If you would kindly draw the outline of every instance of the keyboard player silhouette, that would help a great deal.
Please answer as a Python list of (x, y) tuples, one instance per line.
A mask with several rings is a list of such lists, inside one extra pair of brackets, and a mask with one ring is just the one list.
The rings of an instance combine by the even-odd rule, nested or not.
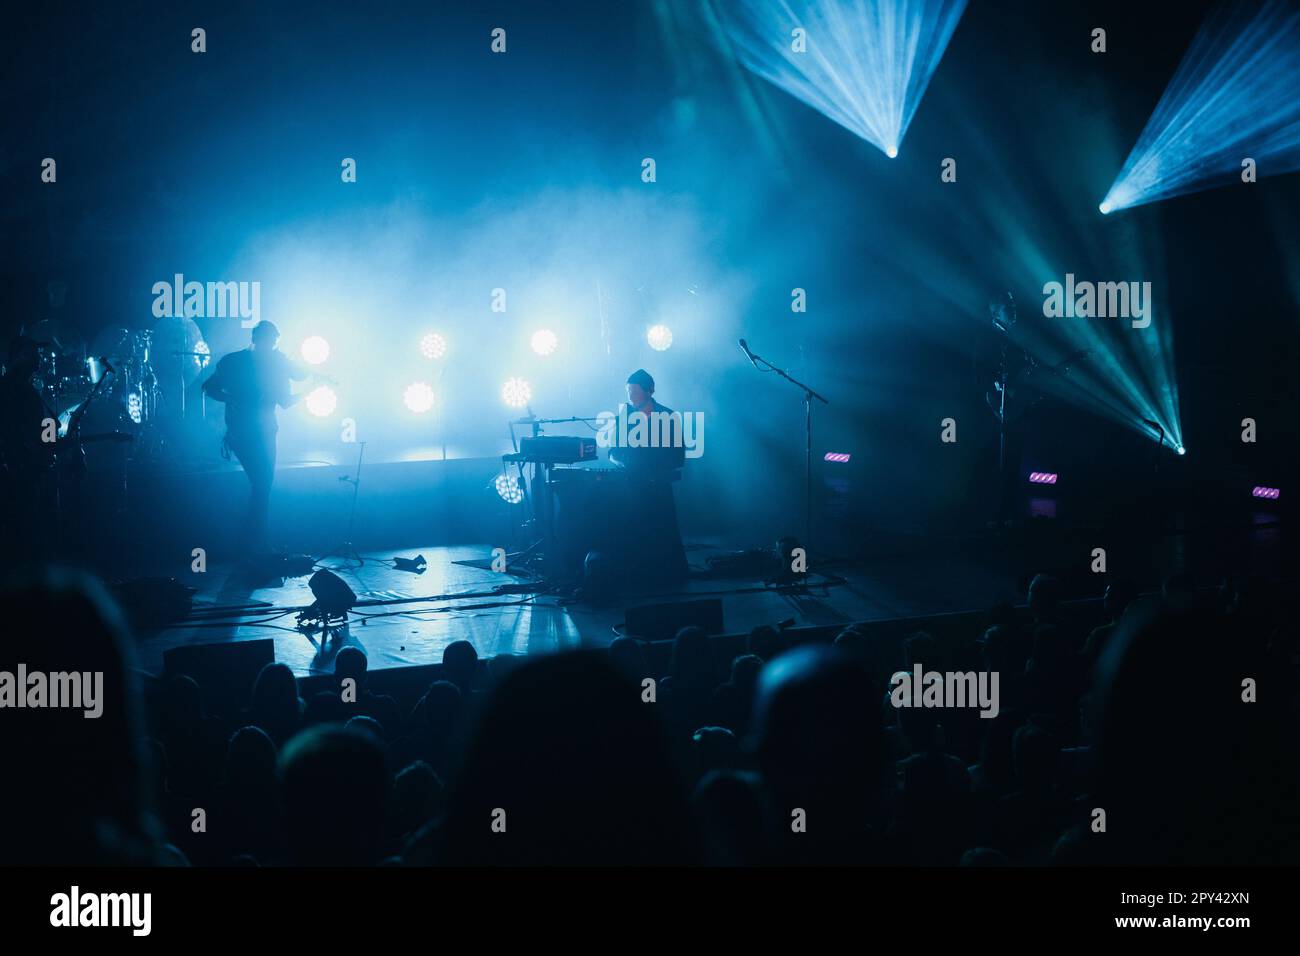
[[(668, 408), (654, 399), (655, 380), (644, 369), (635, 371), (627, 381), (628, 402), (623, 414), (631, 424), (624, 435), (611, 435), (609, 460), (618, 470), (597, 475), (575, 469), (563, 478), (591, 477), (581, 492), (574, 486), (560, 496), (561, 523), (572, 559), (596, 550), (617, 569), (626, 591), (656, 590), (681, 584), (689, 575), (677, 519), (672, 483), (679, 479), (685, 458), (680, 419)], [(656, 413), (666, 418), (649, 418), (649, 427), (635, 428), (637, 413), (649, 416)], [(652, 430), (660, 433), (653, 444), (643, 439)], [(655, 424), (671, 420), (671, 426), (661, 431)]]
[[(651, 587), (679, 584), (687, 578), (687, 566), (676, 513), (672, 483), (680, 478), (685, 456), (680, 420), (671, 409), (655, 400), (655, 380), (645, 369), (637, 369), (627, 380), (628, 418), (640, 413), (650, 418), (646, 433), (670, 440), (656, 445), (629, 440), (637, 433), (631, 429), (627, 444), (613, 444), (610, 449), (610, 461), (623, 469), (628, 477), (623, 516), (623, 540), (616, 553), (626, 575)], [(666, 434), (655, 424), (662, 421), (671, 422)]]
[[(611, 444), (609, 460), (625, 470), (630, 477), (659, 482), (669, 482), (677, 479), (684, 464), (684, 450), (680, 420), (672, 418), (673, 410), (654, 399), (655, 381), (645, 369), (638, 369), (627, 380), (628, 402), (626, 412), (629, 421), (634, 421), (637, 414), (645, 415), (649, 423), (644, 434), (668, 438), (668, 442), (658, 441), (651, 445), (648, 441), (635, 442), (631, 440), (635, 432), (630, 428), (627, 444)], [(667, 436), (657, 425), (661, 421), (671, 422)]]

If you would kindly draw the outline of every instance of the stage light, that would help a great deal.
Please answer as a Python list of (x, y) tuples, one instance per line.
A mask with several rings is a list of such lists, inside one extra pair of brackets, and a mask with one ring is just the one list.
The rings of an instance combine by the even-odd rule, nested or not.
[(319, 336), (311, 336), (303, 340), (300, 349), (301, 358), (310, 365), (320, 365), (328, 359), (330, 352), (330, 347), (327, 340)]
[(1034, 471), (1029, 474), (1029, 482), (1036, 484), (1047, 484), (1056, 485), (1059, 476), (1055, 473), (1042, 472)]
[(330, 625), (347, 622), (348, 613), (356, 604), (357, 596), (348, 584), (336, 574), (326, 569), (315, 571), (307, 583), (316, 600), (306, 609), (297, 614), (298, 629), (308, 633), (318, 628), (324, 629), (327, 634), (336, 630)]
[(1277, 500), (1280, 496), (1280, 490), (1276, 488), (1261, 486), (1255, 486), (1252, 491), (1252, 496), (1256, 498), (1272, 500)]
[(1284, 0), (1269, 0), (1261, 5), (1226, 5), (1201, 27), (1106, 196), (1103, 206), (1122, 209), (1241, 180), (1244, 160), (1253, 160), (1255, 176), (1275, 175), (1300, 169), (1300, 98), (1293, 94), (1300, 85), (1300, 12)]
[(548, 356), (554, 352), (558, 344), (558, 339), (554, 332), (548, 329), (542, 329), (533, 333), (531, 340), (531, 348), (538, 356)]
[(433, 389), (425, 382), (416, 382), (407, 386), (403, 394), (403, 401), (407, 408), (414, 413), (421, 414), (427, 412), (434, 406), (435, 396)]
[[(742, 65), (894, 157), (967, 4), (965, 0), (819, 0), (717, 0), (710, 6), (727, 33), (722, 45), (735, 51)], [(795, 29), (802, 31), (803, 45), (791, 41)]]
[(523, 499), (523, 491), (517, 478), (513, 475), (501, 474), (495, 480), (495, 487), (498, 494), (503, 500), (510, 504), (519, 504)]
[(423, 336), (420, 342), (420, 351), (426, 359), (441, 359), (447, 352), (447, 343), (444, 337), (437, 333), (428, 333)]
[(325, 417), (333, 413), (337, 405), (337, 396), (333, 389), (327, 386), (320, 386), (311, 391), (304, 399), (305, 406), (310, 414), (316, 417)]
[(1111, 210), (1111, 205), (1107, 202), (1103, 201), (1098, 207), (1101, 214), (1105, 215), (1109, 214)]
[(501, 391), (502, 400), (509, 406), (515, 408), (520, 408), (528, 404), (531, 399), (531, 387), (526, 380), (516, 377), (512, 377), (505, 382)]
[(128, 415), (133, 423), (138, 424), (142, 423), (142, 403), (141, 396), (136, 392), (131, 392), (128, 397)]
[(1176, 450), (1178, 455), (1182, 456), (1186, 454), (1186, 449), (1182, 444), (1178, 445)]
[(651, 327), (647, 332), (646, 338), (649, 346), (657, 351), (665, 351), (671, 346), (673, 339), (673, 335), (670, 329), (666, 325), (658, 324)]
[(849, 453), (841, 453), (829, 452), (824, 454), (824, 460), (828, 462), (845, 463), (849, 462), (851, 457)]

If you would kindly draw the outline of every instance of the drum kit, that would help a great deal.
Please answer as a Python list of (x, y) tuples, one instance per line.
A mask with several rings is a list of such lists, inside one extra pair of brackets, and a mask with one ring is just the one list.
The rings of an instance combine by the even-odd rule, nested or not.
[(110, 327), (100, 330), (89, 348), (77, 334), (62, 334), (48, 322), (38, 323), (26, 333), (38, 343), (41, 360), (32, 382), (47, 407), (58, 419), (61, 438), (75, 422), (82, 442), (104, 441), (131, 442), (135, 459), (160, 456), (164, 445), (162, 423), (170, 416), (185, 416), (185, 394), (211, 359), (197, 325), (188, 317), (161, 318), (152, 329), (138, 330)]

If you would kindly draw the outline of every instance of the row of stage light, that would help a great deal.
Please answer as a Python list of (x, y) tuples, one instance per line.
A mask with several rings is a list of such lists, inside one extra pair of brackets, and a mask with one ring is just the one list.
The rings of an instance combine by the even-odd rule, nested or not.
[[(1200, 29), (1142, 133), (1099, 208), (1102, 214), (1223, 184), (1242, 173), (1244, 160), (1253, 161), (1255, 176), (1274, 175), (1300, 170), (1300, 98), (1293, 94), (1300, 82), (1300, 12), (1293, 0), (1227, 0)], [(965, 0), (709, 0), (717, 43), (749, 70), (894, 157), (968, 4)]]
[[(418, 380), (406, 384), (400, 391), (402, 402), (409, 411), (416, 414), (428, 413), (436, 406), (438, 397), (432, 386), (426, 381)], [(331, 417), (337, 409), (339, 400), (336, 390), (331, 385), (318, 385), (306, 394), (303, 403), (308, 413), (319, 418)], [(501, 385), (500, 396), (504, 405), (515, 409), (524, 408), (532, 399), (532, 387), (528, 380), (512, 375)], [(302, 340), (299, 350), (301, 360), (309, 366), (319, 368), (329, 360), (331, 349), (328, 340), (321, 335), (311, 335)], [(431, 362), (444, 360), (450, 348), (446, 337), (437, 332), (428, 332), (419, 339), (418, 346), (421, 355)], [(529, 345), (538, 357), (547, 358), (555, 354), (560, 347), (559, 337), (552, 329), (542, 328), (531, 333)], [(646, 331), (646, 341), (650, 348), (661, 352), (669, 349), (673, 342), (673, 333), (667, 325), (655, 324)]]

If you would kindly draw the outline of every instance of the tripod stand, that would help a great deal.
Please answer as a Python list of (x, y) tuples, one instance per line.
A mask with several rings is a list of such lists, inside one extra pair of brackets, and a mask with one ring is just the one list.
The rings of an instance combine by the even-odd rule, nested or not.
[(365, 563), (365, 559), (360, 556), (352, 542), (355, 523), (356, 509), (364, 454), (365, 442), (360, 442), (355, 476), (340, 476), (338, 481), (352, 483), (353, 490), (347, 536), (346, 540), (336, 548), (320, 558), (314, 563), (318, 564), (328, 558), (339, 557), (343, 559), (349, 567), (361, 568)]

